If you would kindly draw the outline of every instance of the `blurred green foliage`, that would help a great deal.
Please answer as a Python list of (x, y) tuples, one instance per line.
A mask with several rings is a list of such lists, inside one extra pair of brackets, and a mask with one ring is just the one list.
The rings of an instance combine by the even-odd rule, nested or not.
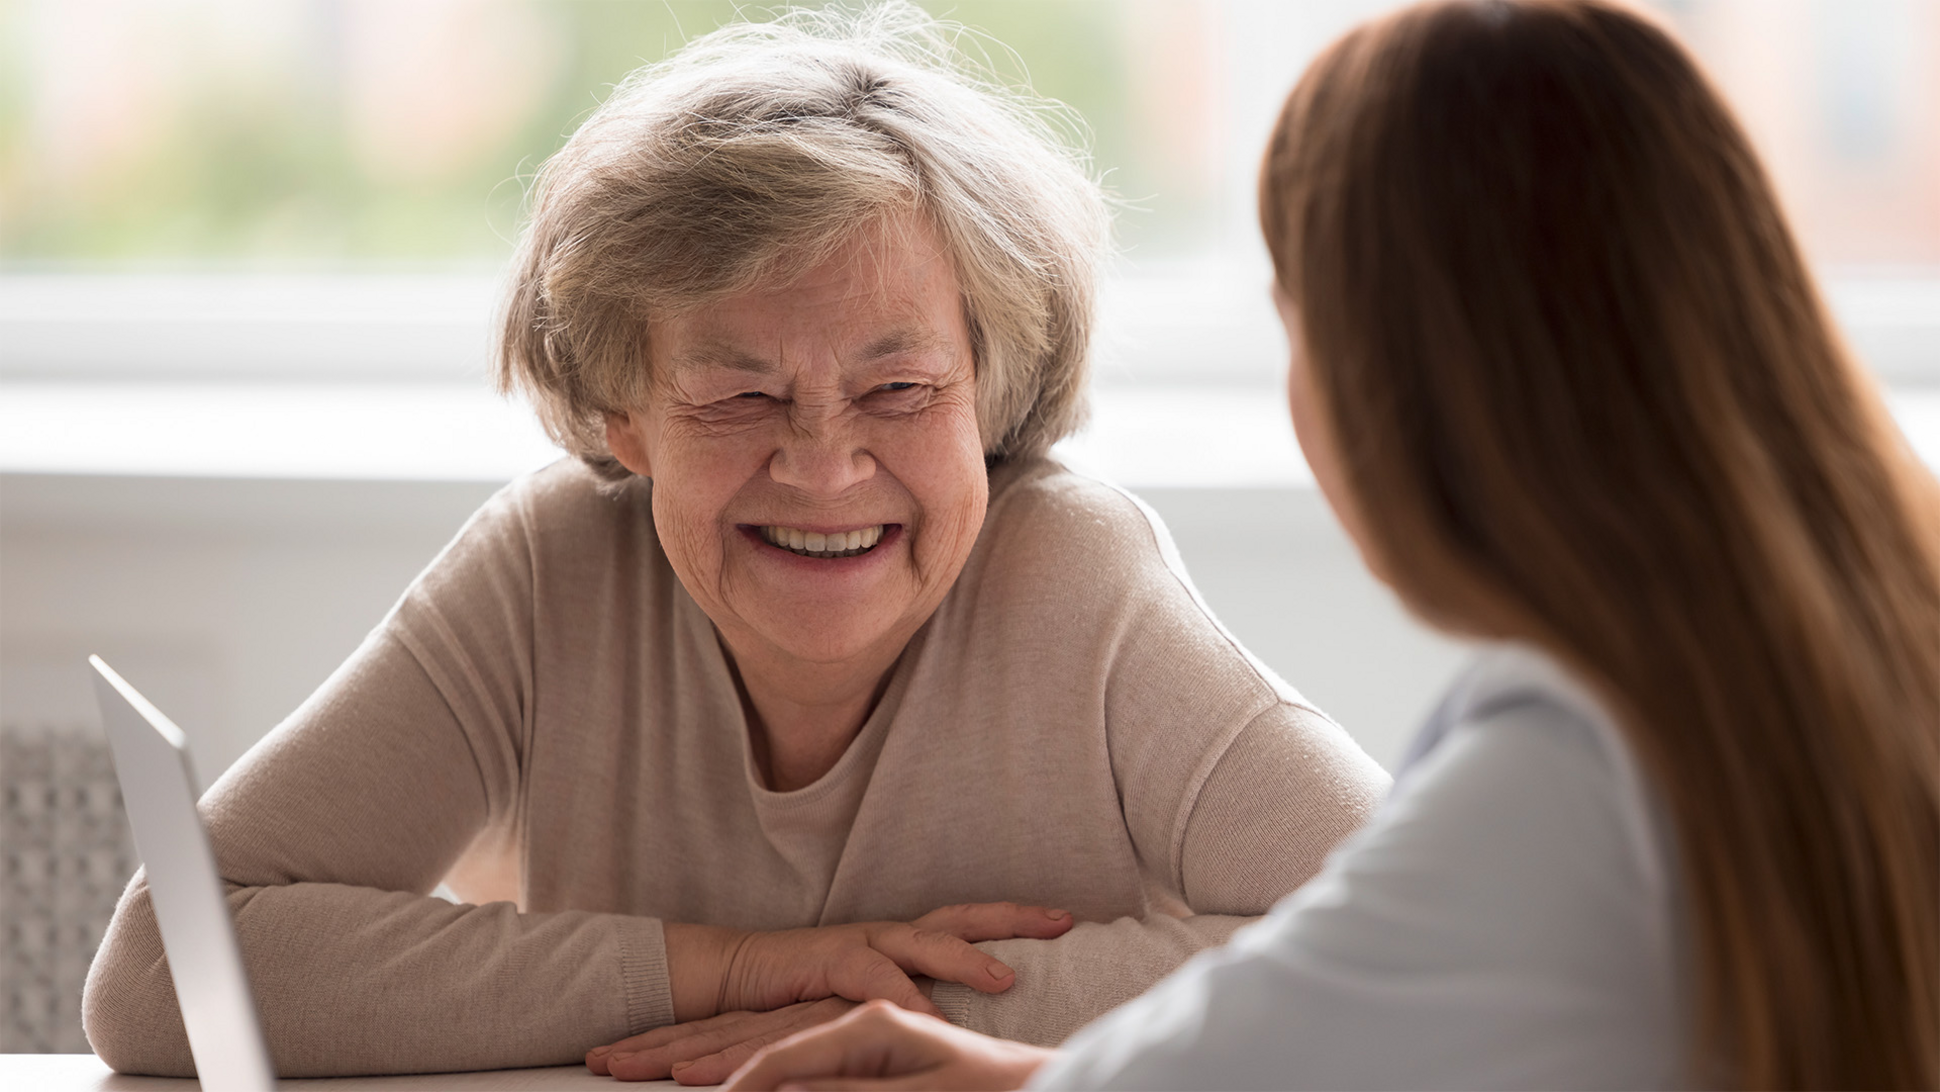
[[(538, 31), (530, 48), (548, 57), (520, 120), (459, 161), (427, 174), (383, 170), (355, 141), (345, 100), (345, 64), (329, 0), (312, 3), (323, 17), (263, 69), (228, 72), (193, 58), (177, 64), (171, 108), (152, 114), (134, 149), (86, 169), (51, 170), (45, 105), (52, 83), (42, 9), (19, 0), (0, 0), (0, 259), (10, 263), (163, 261), (273, 263), (492, 262), (509, 253), (526, 180), (619, 79), (691, 38), (738, 17), (764, 18), (764, 12), (717, 0), (509, 0)], [(937, 0), (924, 6), (1002, 42), (988, 58), (1005, 82), (1024, 82), (1075, 109), (1090, 126), (1095, 163), (1115, 192), (1154, 211), (1134, 213), (1120, 229), (1128, 242), (1158, 245), (1187, 233), (1195, 210), (1191, 195), (1172, 199), (1157, 190), (1150, 149), (1127, 105), (1129, 72), (1120, 6), (1085, 0)], [(215, 19), (214, 8), (184, 8), (181, 19)]]

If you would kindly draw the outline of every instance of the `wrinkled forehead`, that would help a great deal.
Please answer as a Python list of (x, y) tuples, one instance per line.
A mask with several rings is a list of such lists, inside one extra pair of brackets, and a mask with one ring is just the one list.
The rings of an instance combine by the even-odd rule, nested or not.
[[(773, 355), (749, 349), (744, 341), (730, 333), (727, 337), (699, 336), (673, 353), (667, 363), (675, 374), (703, 370), (736, 372), (756, 376), (774, 374), (782, 364)], [(961, 348), (957, 340), (927, 324), (895, 327), (838, 355), (846, 363), (865, 364), (884, 360), (917, 357), (951, 358)]]

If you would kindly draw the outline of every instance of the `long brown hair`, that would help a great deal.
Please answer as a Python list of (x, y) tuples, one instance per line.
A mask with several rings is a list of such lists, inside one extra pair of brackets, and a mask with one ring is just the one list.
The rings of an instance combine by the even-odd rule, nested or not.
[(1279, 283), (1300, 312), (1302, 347), (1372, 554), (1401, 597), (1428, 621), (1468, 632), (1533, 640), (1569, 664), (1600, 690), (1660, 789), (1675, 823), (1696, 950), (1693, 1080), (1746, 1087), (1933, 1087), (1940, 1082), (1940, 495), (1840, 342), (1751, 145), (1687, 54), (1651, 22), (1600, 2), (1496, 2), (1418, 6), (1350, 33), (1316, 61), (1285, 107), (1263, 165), (1262, 220)]

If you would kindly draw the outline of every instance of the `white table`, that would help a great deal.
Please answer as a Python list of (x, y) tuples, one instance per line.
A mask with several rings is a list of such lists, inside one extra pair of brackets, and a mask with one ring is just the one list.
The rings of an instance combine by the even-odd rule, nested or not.
[[(624, 1083), (590, 1073), (583, 1065), (558, 1067), (445, 1074), (291, 1080), (279, 1081), (279, 1089), (324, 1092), (406, 1092), (410, 1090), (480, 1090), (484, 1092), (549, 1092), (556, 1089), (587, 1089), (681, 1088), (672, 1081)], [(7, 1092), (183, 1092), (200, 1087), (195, 1080), (119, 1075), (92, 1054), (0, 1054), (0, 1090)]]

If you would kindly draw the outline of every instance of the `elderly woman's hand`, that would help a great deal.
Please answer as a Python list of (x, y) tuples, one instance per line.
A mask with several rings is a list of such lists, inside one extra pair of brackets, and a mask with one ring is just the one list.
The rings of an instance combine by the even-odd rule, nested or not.
[(626, 1080), (677, 1079), (684, 1083), (718, 1083), (763, 1046), (846, 1013), (858, 1002), (881, 998), (912, 1011), (941, 1015), (912, 976), (960, 983), (989, 994), (1004, 991), (1015, 981), (1013, 971), (970, 945), (976, 941), (1020, 937), (1047, 939), (1064, 934), (1074, 921), (1066, 911), (1008, 903), (986, 903), (944, 907), (909, 923), (877, 922), (761, 933), (669, 923), (666, 932), (676, 1023), (588, 1052), (588, 1068)]
[(872, 1002), (833, 1024), (791, 1038), (760, 1053), (727, 1083), (724, 1092), (775, 1089), (781, 1087), (808, 1089), (1014, 1089), (1023, 1087), (1054, 1051), (988, 1037), (880, 1002)]

